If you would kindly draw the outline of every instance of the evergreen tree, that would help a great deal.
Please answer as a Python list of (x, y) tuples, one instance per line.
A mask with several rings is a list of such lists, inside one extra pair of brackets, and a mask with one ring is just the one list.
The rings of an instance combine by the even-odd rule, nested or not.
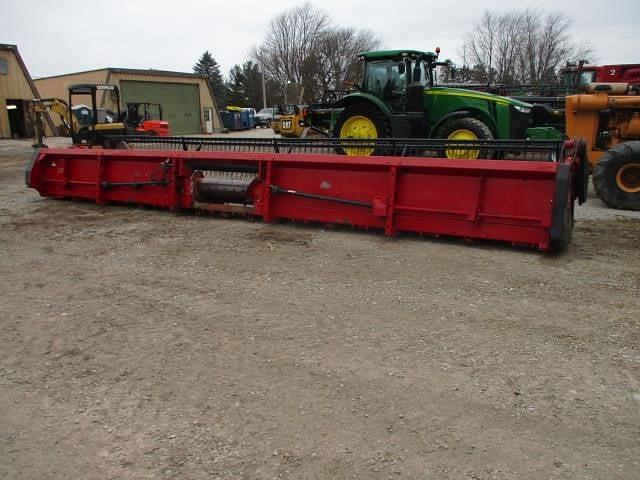
[(241, 65), (236, 64), (229, 72), (226, 84), (227, 94), (227, 104), (242, 107), (252, 107), (259, 110), (262, 106), (262, 77), (257, 64), (251, 61), (247, 61)]
[(230, 71), (228, 76), (229, 80), (226, 82), (227, 96), (227, 104), (240, 107), (246, 107), (245, 84), (245, 80), (241, 66), (236, 64)]
[(205, 51), (193, 68), (194, 73), (205, 76), (212, 90), (217, 108), (222, 109), (226, 104), (226, 88), (220, 71), (220, 67), (209, 51)]
[(245, 99), (248, 107), (253, 107), (259, 110), (263, 106), (262, 89), (262, 75), (258, 68), (258, 64), (251, 61), (247, 61), (242, 66), (242, 72), (244, 79), (244, 89)]

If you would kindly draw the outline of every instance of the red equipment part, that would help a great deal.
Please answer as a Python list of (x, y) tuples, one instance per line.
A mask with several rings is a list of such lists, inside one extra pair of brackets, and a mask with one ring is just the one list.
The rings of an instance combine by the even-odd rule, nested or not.
[(38, 149), (26, 170), (26, 184), (46, 197), (85, 199), (104, 205), (108, 202), (151, 205), (172, 210), (189, 209), (237, 213), (262, 217), (266, 221), (284, 219), (348, 225), (383, 230), (386, 235), (409, 232), (462, 237), (466, 239), (492, 239), (549, 251), (565, 247), (571, 240), (574, 201), (578, 195), (576, 181), (581, 163), (575, 141), (565, 143), (565, 158), (557, 162), (502, 160), (475, 160), (410, 157), (364, 157), (308, 154), (85, 149)]
[(169, 136), (170, 132), (169, 125), (167, 121), (157, 120), (148, 120), (143, 122), (136, 128), (136, 132), (140, 133), (149, 132), (154, 132), (159, 136)]
[(611, 83), (627, 83), (631, 85), (640, 85), (640, 64), (623, 64), (621, 65), (604, 65), (595, 67), (596, 73), (595, 82)]

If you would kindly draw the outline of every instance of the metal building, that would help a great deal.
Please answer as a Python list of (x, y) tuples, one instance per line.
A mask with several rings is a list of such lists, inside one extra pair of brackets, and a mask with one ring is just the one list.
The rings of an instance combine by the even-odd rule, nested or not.
[[(67, 89), (70, 85), (86, 83), (101, 84), (116, 84), (120, 91), (120, 108), (124, 109), (127, 103), (150, 103), (162, 105), (163, 119), (169, 122), (171, 133), (175, 135), (188, 134), (211, 133), (222, 131), (222, 125), (209, 84), (204, 77), (196, 74), (170, 71), (115, 68), (102, 69), (35, 79), (35, 85), (43, 97), (67, 98)], [(98, 107), (117, 111), (115, 99), (109, 93), (99, 92), (97, 97)]]
[[(0, 44), (0, 138), (29, 138), (33, 136), (33, 116), (31, 108), (31, 100), (39, 97), (38, 91), (19, 53), (16, 45), (6, 44)], [(48, 115), (44, 116), (50, 130), (51, 123)]]

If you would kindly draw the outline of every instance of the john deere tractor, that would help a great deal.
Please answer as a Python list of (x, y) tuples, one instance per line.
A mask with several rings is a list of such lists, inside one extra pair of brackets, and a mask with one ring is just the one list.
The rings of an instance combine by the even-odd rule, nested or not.
[[(438, 138), (456, 140), (524, 139), (530, 123), (531, 105), (522, 101), (481, 92), (449, 87), (439, 87), (434, 84), (434, 68), (442, 63), (437, 62), (439, 48), (435, 53), (412, 50), (396, 50), (365, 52), (358, 56), (364, 63), (363, 79), (356, 92), (344, 96), (333, 105), (334, 109), (341, 109), (333, 126), (333, 136), (339, 138)], [(346, 150), (347, 154), (363, 154), (362, 149)], [(447, 156), (456, 156), (461, 152), (447, 149)], [(369, 149), (367, 154), (375, 154), (374, 149)]]

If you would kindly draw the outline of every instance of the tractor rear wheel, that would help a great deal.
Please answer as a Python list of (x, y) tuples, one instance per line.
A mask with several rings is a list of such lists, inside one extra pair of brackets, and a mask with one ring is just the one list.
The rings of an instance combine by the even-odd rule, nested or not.
[[(478, 119), (471, 117), (464, 117), (450, 120), (446, 122), (436, 133), (435, 137), (449, 140), (453, 142), (458, 141), (489, 140), (493, 140), (494, 137), (490, 129), (485, 123)], [(493, 150), (481, 149), (448, 148), (442, 152), (441, 156), (448, 158), (464, 159), (493, 158)]]
[(617, 209), (632, 210), (640, 210), (640, 141), (630, 141), (618, 145), (606, 151), (594, 168), (593, 173), (593, 185), (596, 193), (601, 200), (610, 207)]
[[(372, 105), (364, 103), (357, 103), (346, 107), (341, 113), (336, 124), (333, 136), (342, 139), (370, 139), (374, 140), (391, 137), (391, 129), (387, 118), (379, 109)], [(368, 146), (348, 147), (341, 144), (338, 148), (338, 153), (349, 155), (365, 156), (376, 155), (383, 153), (380, 149), (376, 149), (374, 145)]]

